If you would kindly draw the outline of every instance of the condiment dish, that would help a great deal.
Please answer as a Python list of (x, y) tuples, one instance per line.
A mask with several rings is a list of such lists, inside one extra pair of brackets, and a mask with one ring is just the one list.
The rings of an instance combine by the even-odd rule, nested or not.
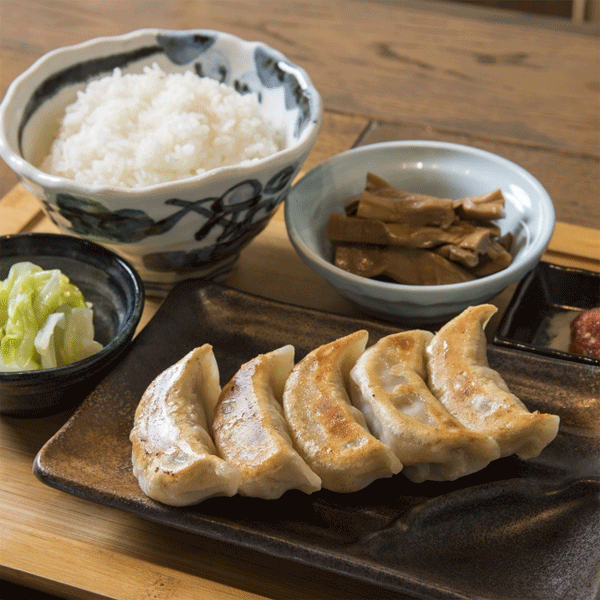
[(493, 339), (495, 345), (515, 349), (553, 358), (600, 366), (600, 358), (593, 357), (575, 353), (570, 350), (571, 334), (571, 323), (581, 312), (600, 306), (600, 273), (584, 269), (563, 266), (541, 261), (534, 270), (520, 281), (503, 315)]

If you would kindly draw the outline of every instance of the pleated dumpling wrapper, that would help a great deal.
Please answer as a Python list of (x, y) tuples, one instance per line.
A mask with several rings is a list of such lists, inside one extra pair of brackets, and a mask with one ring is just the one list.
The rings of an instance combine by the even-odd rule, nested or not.
[(211, 345), (206, 344), (191, 351), (180, 360), (157, 376), (144, 393), (136, 410), (133, 427), (131, 432), (133, 472), (145, 494), (151, 498), (166, 504), (177, 506), (192, 505), (212, 496), (232, 496), (237, 492), (241, 477), (239, 471), (218, 456), (216, 448), (210, 435), (206, 412), (215, 406), (220, 392), (219, 373)]
[(349, 373), (366, 346), (368, 333), (362, 329), (349, 335), (315, 349), (296, 364), (286, 383), (283, 396), (284, 414), (289, 425), (295, 447), (314, 472), (321, 478), (323, 488), (338, 492), (350, 492), (362, 489), (377, 479), (394, 475), (402, 469), (402, 465), (394, 453), (368, 431), (363, 415), (351, 403), (348, 393)]
[(500, 374), (489, 366), (487, 356), (487, 341), (484, 330), (489, 320), (497, 310), (494, 305), (484, 304), (468, 308), (443, 326), (434, 336), (427, 349), (428, 384), (432, 391), (450, 413), (466, 427), (489, 435), (499, 444), (501, 457), (516, 454), (522, 459), (535, 458), (557, 436), (560, 420), (557, 415), (529, 411), (522, 401), (511, 392)]
[(483, 468), (500, 455), (498, 444), (487, 435), (469, 430), (451, 416), (430, 391), (426, 383), (425, 348), (434, 336), (429, 331), (413, 330), (385, 336), (365, 351), (357, 361), (350, 374), (350, 395), (353, 403), (363, 414), (371, 432), (394, 451), (404, 466), (403, 473), (410, 479), (417, 482), (428, 480), (454, 480)]
[(321, 489), (321, 480), (308, 466), (293, 447), (281, 402), (285, 383), (294, 365), (294, 346), (287, 345), (278, 349), (258, 356), (244, 364), (223, 388), (214, 416), (213, 427), (213, 436), (220, 455), (231, 464), (238, 468), (242, 477), (239, 489), (241, 495), (275, 500), (290, 489), (298, 489), (308, 494)]

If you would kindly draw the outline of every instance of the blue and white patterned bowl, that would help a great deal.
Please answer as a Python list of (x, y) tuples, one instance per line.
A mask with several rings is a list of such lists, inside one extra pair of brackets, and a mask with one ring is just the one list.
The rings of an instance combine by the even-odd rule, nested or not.
[[(88, 239), (108, 247), (128, 260), (142, 276), (148, 294), (163, 295), (179, 280), (195, 277), (221, 281), (229, 274), (242, 248), (265, 227), (276, 208), (286, 197), (292, 181), (299, 171), (318, 135), (322, 118), (321, 98), (306, 73), (279, 52), (261, 43), (245, 41), (226, 33), (208, 30), (176, 31), (145, 29), (120, 36), (99, 38), (53, 51), (42, 57), (12, 83), (0, 107), (0, 155), (15, 172), (25, 187), (40, 199), (45, 212), (62, 232)], [(166, 73), (190, 70), (230, 85), (241, 92), (257, 92), (262, 112), (274, 126), (284, 131), (285, 147), (269, 157), (250, 163), (222, 167), (182, 180), (134, 189), (88, 186), (42, 172), (38, 167), (48, 152), (65, 109), (90, 80), (111, 74), (117, 66), (124, 73), (138, 73), (155, 63)]]

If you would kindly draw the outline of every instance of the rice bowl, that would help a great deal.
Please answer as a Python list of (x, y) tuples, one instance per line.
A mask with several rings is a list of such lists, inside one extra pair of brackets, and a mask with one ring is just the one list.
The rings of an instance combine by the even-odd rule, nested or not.
[(142, 73), (124, 73), (118, 67), (110, 75), (91, 81), (83, 91), (78, 92), (76, 101), (67, 106), (58, 135), (40, 169), (50, 174), (64, 177), (85, 185), (133, 188), (158, 184), (202, 174), (214, 168), (265, 158), (283, 148), (283, 136), (263, 118), (256, 93), (240, 94), (232, 87), (208, 77), (199, 77), (191, 71), (167, 74), (155, 63), (150, 67), (145, 67)]
[[(42, 209), (61, 232), (98, 242), (127, 259), (143, 278), (147, 295), (165, 296), (177, 282), (191, 277), (220, 282), (228, 277), (242, 249), (263, 230), (287, 194), (317, 138), (322, 120), (322, 102), (307, 73), (278, 51), (262, 43), (243, 40), (227, 33), (211, 30), (175, 30), (145, 29), (118, 36), (95, 38), (77, 45), (61, 48), (45, 54), (11, 84), (0, 106), (0, 155), (17, 175), (24, 186), (39, 199)], [(219, 136), (218, 167), (207, 163), (208, 153), (200, 141), (204, 133), (201, 125), (189, 125), (190, 116), (172, 117), (170, 108), (153, 115), (156, 139), (134, 144), (135, 136), (126, 142), (122, 130), (111, 142), (101, 126), (84, 135), (84, 141), (65, 143), (66, 164), (78, 171), (91, 170), (95, 183), (80, 183), (73, 173), (57, 176), (40, 169), (59, 133), (65, 112), (91, 82), (117, 73), (119, 78), (153, 69), (155, 64), (165, 73), (198, 80), (205, 78), (228, 87), (226, 96), (247, 102), (253, 97), (260, 107), (261, 123), (253, 117), (232, 119), (230, 109), (224, 121), (211, 117)], [(254, 146), (253, 153), (234, 156), (239, 139), (246, 151)], [(198, 165), (196, 155), (201, 155), (206, 164)], [(136, 187), (122, 187), (124, 180)], [(131, 175), (136, 167), (139, 181)]]

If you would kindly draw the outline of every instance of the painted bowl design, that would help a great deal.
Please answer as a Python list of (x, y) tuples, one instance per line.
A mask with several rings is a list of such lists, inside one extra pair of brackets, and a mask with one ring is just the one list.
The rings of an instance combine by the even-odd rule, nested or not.
[[(286, 198), (292, 181), (298, 173), (317, 137), (322, 119), (321, 99), (305, 71), (277, 51), (259, 42), (248, 42), (226, 33), (208, 30), (176, 31), (145, 29), (120, 36), (100, 38), (47, 53), (12, 83), (0, 107), (0, 155), (19, 177), (25, 187), (38, 197), (46, 214), (63, 232), (100, 243), (126, 258), (140, 272), (148, 294), (163, 295), (181, 279), (200, 277), (210, 280), (222, 280), (228, 275), (241, 251), (267, 224), (276, 209)], [(38, 168), (49, 150), (65, 108), (92, 79), (108, 75), (117, 67), (124, 73), (137, 73), (156, 63), (165, 73), (190, 71), (230, 85), (241, 94), (256, 93), (263, 113), (275, 128), (283, 132), (285, 147), (270, 156), (255, 161), (217, 168), (197, 176), (135, 189), (83, 185), (71, 180), (46, 174)]]

